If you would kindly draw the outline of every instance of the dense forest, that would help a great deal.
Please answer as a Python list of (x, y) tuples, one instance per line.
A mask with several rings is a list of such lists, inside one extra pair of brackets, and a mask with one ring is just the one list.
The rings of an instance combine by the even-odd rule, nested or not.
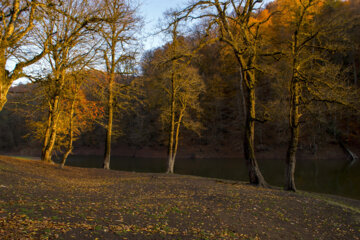
[(167, 173), (173, 173), (177, 153), (182, 157), (243, 157), (248, 168), (250, 184), (268, 186), (258, 166), (256, 155), (266, 155), (286, 161), (286, 189), (295, 191), (294, 174), (297, 154), (302, 153), (325, 155), (336, 148), (344, 152), (342, 157), (356, 160), (360, 144), (360, 2), (356, 0), (277, 0), (266, 3), (251, 0), (195, 1), (179, 9), (166, 11), (161, 28), (156, 32), (168, 39), (164, 46), (141, 53), (141, 34), (143, 21), (135, 1), (115, 0), (98, 0), (28, 1), (23, 0), (1, 2), (0, 49), (0, 148), (2, 153), (37, 155), (46, 163), (59, 158), (63, 167), (69, 155), (75, 153), (104, 155), (104, 169), (111, 167), (111, 154), (134, 156), (139, 152), (168, 158)]

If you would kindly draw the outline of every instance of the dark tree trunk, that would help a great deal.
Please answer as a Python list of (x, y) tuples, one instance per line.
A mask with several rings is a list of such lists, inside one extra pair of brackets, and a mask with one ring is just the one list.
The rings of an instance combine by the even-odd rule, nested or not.
[(244, 153), (247, 166), (249, 174), (249, 179), (250, 183), (258, 186), (267, 187), (268, 185), (264, 179), (259, 169), (257, 161), (255, 157), (254, 142), (254, 134), (256, 114), (255, 113), (255, 89), (251, 86), (246, 88), (248, 93), (247, 96), (247, 111), (245, 125), (244, 148)]
[(257, 162), (255, 155), (254, 139), (255, 133), (256, 110), (255, 106), (256, 104), (255, 87), (256, 83), (256, 79), (254, 70), (245, 71), (243, 66), (247, 66), (251, 69), (256, 58), (255, 55), (249, 58), (247, 62), (244, 60), (243, 56), (236, 51), (234, 52), (239, 64), (240, 74), (240, 78), (243, 84), (244, 88), (240, 88), (246, 91), (243, 93), (244, 103), (245, 127), (243, 146), (244, 148), (244, 155), (246, 163), (248, 169), (249, 179), (250, 184), (251, 184), (263, 187), (267, 187), (269, 186), (262, 175)]
[(290, 137), (286, 160), (286, 167), (285, 176), (286, 180), (285, 185), (285, 190), (292, 191), (296, 191), (295, 180), (294, 178), (296, 161), (296, 154), (298, 146), (299, 138), (299, 133), (300, 129), (299, 124), (299, 117), (300, 119), (299, 110), (300, 88), (298, 80), (296, 74), (295, 69), (293, 75), (290, 85), (290, 95), (291, 99), (290, 104), (290, 115), (289, 123), (291, 132)]
[(292, 191), (296, 191), (295, 180), (294, 178), (296, 161), (296, 155), (298, 143), (298, 139), (297, 135), (299, 131), (292, 127), (291, 132), (291, 136), (289, 145), (287, 153), (286, 164), (286, 168), (285, 175), (286, 177), (285, 190)]
[[(239, 84), (240, 94), (242, 102), (241, 103), (243, 110), (241, 110), (244, 112), (242, 112), (244, 116), (244, 119), (246, 119), (247, 110), (246, 109), (246, 103), (244, 91), (243, 84), (244, 86), (243, 71), (241, 65), (239, 68), (240, 80)], [(239, 112), (240, 114), (241, 112), (241, 111)]]

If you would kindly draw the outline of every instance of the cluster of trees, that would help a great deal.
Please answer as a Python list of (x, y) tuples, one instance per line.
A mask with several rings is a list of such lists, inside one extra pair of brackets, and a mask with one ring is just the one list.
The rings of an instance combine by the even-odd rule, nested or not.
[(27, 119), (30, 135), (43, 142), (41, 159), (50, 163), (55, 150), (63, 153), (62, 167), (73, 148), (73, 141), (92, 135), (105, 137), (104, 169), (110, 169), (111, 144), (113, 137), (121, 132), (123, 142), (140, 147), (153, 144), (168, 145), (168, 173), (173, 173), (179, 141), (208, 146), (228, 145), (232, 148), (242, 146), (251, 184), (267, 186), (256, 159), (256, 146), (275, 141), (281, 144), (287, 143), (286, 170), (286, 182), (285, 189), (295, 191), (294, 173), (299, 142), (308, 142), (314, 148), (328, 135), (335, 139), (352, 157), (357, 158), (347, 145), (359, 132), (359, 107), (360, 12), (360, 3), (355, 0), (344, 1), (330, 0), (276, 0), (265, 5), (261, 1), (245, 0), (225, 0), (195, 1), (179, 11), (168, 11), (162, 32), (171, 39), (164, 46), (146, 52), (138, 64), (140, 20), (134, 3), (122, 0), (97, 0), (79, 1), (75, 0), (51, 1), (13, 1), (3, 2), (1, 19), (4, 23), (0, 34), (1, 110), (6, 102), (6, 96), (13, 81), (26, 75), (33, 83), (14, 88), (9, 109), (15, 110)]
[[(129, 66), (135, 58), (136, 44), (134, 40), (140, 19), (136, 14), (136, 6), (131, 6), (129, 2), (121, 0), (87, 1), (68, 0), (64, 1), (27, 1), (15, 0), (2, 3), (2, 27), (1, 46), (2, 50), (1, 61), (1, 110), (6, 102), (6, 95), (14, 81), (25, 76), (32, 80), (31, 89), (17, 102), (29, 104), (26, 110), (30, 116), (29, 125), (33, 130), (34, 136), (43, 142), (41, 159), (46, 162), (52, 162), (53, 149), (60, 148), (65, 149), (63, 161), (64, 166), (67, 156), (71, 153), (73, 142), (82, 130), (93, 121), (97, 119), (106, 108), (106, 121), (103, 125), (107, 131), (107, 145), (104, 163), (104, 168), (109, 169), (113, 114), (115, 104), (115, 91), (122, 92), (121, 87), (117, 86), (116, 75), (130, 76), (134, 74)], [(86, 96), (89, 76), (95, 74), (89, 69), (94, 69), (94, 65), (101, 66), (97, 75), (97, 83), (106, 86), (106, 94), (97, 97), (102, 98), (106, 95), (102, 105), (95, 102), (96, 96)], [(10, 72), (8, 68), (12, 62), (16, 65)], [(26, 72), (24, 68), (32, 64), (31, 69)], [(34, 55), (28, 59), (28, 52)], [(38, 47), (40, 54), (33, 49)]]

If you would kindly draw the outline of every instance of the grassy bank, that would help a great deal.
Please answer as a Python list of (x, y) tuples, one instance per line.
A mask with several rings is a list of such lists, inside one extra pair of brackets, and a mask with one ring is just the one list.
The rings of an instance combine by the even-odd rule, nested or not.
[(142, 173), (136, 173), (67, 167), (59, 170), (56, 165), (46, 165), (36, 161), (5, 157), (0, 157), (0, 239), (178, 239), (360, 239), (360, 218), (359, 201), (329, 196), (304, 193), (291, 193), (278, 190), (256, 188), (240, 182), (227, 181), (188, 176)]

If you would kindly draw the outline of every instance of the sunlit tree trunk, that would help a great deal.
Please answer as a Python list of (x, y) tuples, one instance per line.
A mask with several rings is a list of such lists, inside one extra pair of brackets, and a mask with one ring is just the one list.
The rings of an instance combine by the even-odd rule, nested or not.
[[(168, 173), (174, 173), (174, 169), (175, 161), (177, 153), (179, 141), (179, 137), (180, 129), (183, 117), (186, 109), (186, 105), (184, 105), (180, 111), (178, 120), (175, 124), (175, 119), (174, 120), (174, 125), (172, 137), (173, 139), (173, 146), (171, 150), (170, 148), (172, 154), (170, 155), (169, 153), (169, 157), (170, 159), (171, 156), (171, 160), (169, 159), (168, 165)], [(176, 129), (175, 131), (175, 126), (176, 124)]]
[(173, 161), (175, 164), (175, 160), (177, 153), (179, 141), (179, 137), (180, 129), (182, 121), (183, 116), (186, 108), (186, 106), (184, 106), (184, 107), (180, 113), (176, 128), (175, 137), (175, 142), (173, 156)]
[(7, 99), (6, 97), (9, 90), (11, 86), (11, 81), (9, 81), (6, 70), (5, 69), (6, 62), (5, 57), (5, 49), (1, 49), (0, 54), (0, 111), (2, 110), (7, 101)]
[[(171, 80), (170, 93), (170, 125), (169, 136), (168, 157), (168, 167), (166, 172), (169, 173), (174, 173), (175, 156), (174, 155), (174, 145), (175, 123), (175, 114), (176, 108), (175, 104), (176, 92), (175, 86), (176, 82), (176, 65), (177, 61), (172, 59), (171, 72), (172, 70), (170, 82)], [(176, 55), (177, 47), (177, 23), (173, 26), (172, 33), (172, 38), (171, 53), (174, 57)]]
[(1, 112), (3, 108), (7, 101), (7, 94), (11, 86), (11, 84), (4, 82), (6, 83), (0, 83), (0, 110)]
[(60, 114), (59, 107), (60, 96), (56, 96), (54, 99), (52, 107), (51, 121), (50, 126), (50, 135), (46, 144), (43, 148), (43, 150), (42, 155), (41, 153), (42, 159), (41, 160), (45, 162), (52, 163), (52, 156), (53, 150), (56, 140), (57, 130), (57, 126)]
[(107, 120), (105, 146), (103, 169), (110, 169), (111, 146), (113, 130), (113, 119), (114, 113), (117, 109), (115, 103), (115, 97), (119, 96), (119, 92), (116, 91), (116, 78), (121, 71), (121, 66), (128, 61), (134, 60), (135, 52), (129, 51), (131, 46), (137, 35), (133, 30), (137, 29), (139, 21), (136, 11), (137, 11), (137, 7), (132, 7), (134, 2), (130, 1), (116, 0), (104, 0), (99, 3), (103, 12), (100, 13), (101, 18), (104, 19), (103, 23), (98, 30), (99, 34), (103, 41), (103, 59), (105, 63), (107, 76), (109, 79), (108, 88), (107, 111), (108, 109)]
[(50, 81), (54, 81), (55, 85), (54, 89), (52, 90), (54, 95), (50, 101), (51, 101), (49, 118), (50, 122), (48, 122), (48, 129), (46, 130), (43, 148), (42, 149), (41, 160), (45, 162), (52, 163), (52, 155), (56, 140), (58, 123), (60, 115), (60, 105), (61, 97), (60, 95), (63, 89), (65, 82), (65, 70), (61, 71), (55, 71), (54, 78)]
[(65, 165), (66, 161), (68, 157), (71, 153), (73, 149), (74, 133), (74, 118), (75, 110), (76, 96), (75, 96), (72, 102), (72, 103), (69, 115), (70, 117), (69, 137), (69, 141), (68, 143), (67, 150), (64, 155), (62, 161), (61, 165), (60, 166), (62, 169)]
[(45, 156), (44, 156), (46, 148), (49, 142), (51, 130), (51, 125), (52, 113), (51, 106), (49, 106), (49, 112), (48, 116), (47, 125), (44, 137), (43, 146), (41, 154), (41, 159), (44, 159)]
[(115, 78), (115, 74), (111, 73), (109, 81), (109, 87), (108, 106), (108, 120), (106, 137), (105, 148), (104, 159), (103, 168), (106, 169), (110, 169), (111, 146), (112, 134), (113, 122), (114, 104), (113, 89)]
[[(173, 71), (171, 79), (171, 107), (170, 112), (171, 110), (170, 125), (169, 137), (168, 156), (168, 164), (167, 173), (174, 173), (174, 164), (175, 162), (173, 145), (174, 147), (174, 142), (175, 122), (175, 78), (175, 74)], [(174, 67), (173, 70), (174, 72)]]

